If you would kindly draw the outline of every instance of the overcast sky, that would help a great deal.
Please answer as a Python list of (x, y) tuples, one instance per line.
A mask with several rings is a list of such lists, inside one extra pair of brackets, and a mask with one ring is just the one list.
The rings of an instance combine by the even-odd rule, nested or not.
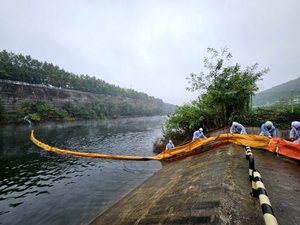
[(232, 61), (241, 65), (243, 69), (256, 63), (260, 64), (258, 70), (270, 67), (270, 72), (263, 76), (263, 81), (259, 84), (262, 91), (277, 85), (300, 77), (300, 12), (300, 0), (279, 1), (269, 0), (135, 0), (0, 0), (0, 51), (5, 50), (17, 54), (28, 55), (42, 62), (46, 61), (75, 74), (94, 76), (112, 84), (125, 88), (130, 88), (161, 99), (165, 102), (178, 105), (195, 100), (198, 94), (185, 90), (189, 85), (186, 79), (190, 73), (200, 74), (201, 71), (205, 72), (203, 65), (204, 56), (208, 56), (207, 48), (212, 47), (218, 50), (226, 46), (233, 56)]

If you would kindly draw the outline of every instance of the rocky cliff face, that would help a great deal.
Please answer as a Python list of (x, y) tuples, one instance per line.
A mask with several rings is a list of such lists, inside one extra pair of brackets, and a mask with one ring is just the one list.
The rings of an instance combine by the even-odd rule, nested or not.
[(93, 94), (76, 91), (57, 89), (59, 88), (36, 86), (38, 85), (29, 85), (24, 83), (16, 82), (12, 82), (0, 81), (0, 102), (8, 112), (16, 112), (19, 106), (21, 106), (22, 102), (27, 101), (41, 101), (46, 102), (53, 105), (53, 106), (58, 107), (62, 106), (65, 102), (72, 101), (77, 101), (78, 103), (82, 103), (87, 102), (89, 98), (96, 97), (100, 98), (104, 96), (98, 95), (93, 95)]

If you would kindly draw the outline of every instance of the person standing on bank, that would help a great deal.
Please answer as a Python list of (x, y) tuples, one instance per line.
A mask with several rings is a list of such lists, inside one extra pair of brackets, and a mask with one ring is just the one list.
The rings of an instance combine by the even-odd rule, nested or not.
[(300, 143), (300, 122), (298, 121), (294, 121), (291, 123), (292, 129), (290, 131), (290, 137), (289, 139), (294, 142), (296, 143)]
[(29, 125), (30, 127), (31, 125), (31, 120), (29, 119), (25, 116), (24, 118), (24, 122), (25, 120)]
[(166, 146), (166, 150), (169, 149), (174, 148), (175, 147), (172, 141), (173, 140), (169, 140), (168, 144)]
[(240, 134), (247, 134), (245, 127), (241, 124), (237, 122), (232, 122), (232, 126), (230, 128), (230, 132), (231, 134), (235, 133)]
[(276, 137), (276, 129), (272, 122), (270, 121), (269, 121), (265, 122), (265, 123), (261, 125), (261, 131), (260, 135), (267, 136), (270, 138), (272, 138)]
[(198, 138), (208, 138), (204, 135), (203, 130), (202, 128), (198, 128), (200, 129), (196, 131), (193, 133), (193, 139), (191, 140), (194, 140)]

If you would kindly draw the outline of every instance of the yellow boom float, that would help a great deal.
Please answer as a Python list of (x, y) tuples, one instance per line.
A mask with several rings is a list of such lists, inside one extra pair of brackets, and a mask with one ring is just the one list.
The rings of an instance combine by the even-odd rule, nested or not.
[[(83, 157), (100, 158), (110, 159), (127, 160), (139, 160), (143, 161), (148, 160), (162, 160), (184, 153), (190, 152), (202, 146), (214, 141), (225, 142), (230, 142), (239, 145), (248, 145), (253, 148), (265, 149), (273, 152), (275, 151), (274, 146), (270, 149), (271, 143), (273, 142), (273, 138), (269, 138), (264, 136), (257, 135), (251, 134), (232, 134), (228, 133), (224, 134), (221, 134), (216, 137), (211, 137), (204, 139), (200, 138), (192, 141), (184, 145), (163, 151), (163, 152), (155, 156), (137, 156), (115, 155), (95, 153), (79, 152), (69, 150), (61, 149), (53, 147), (41, 142), (34, 137), (34, 129), (31, 132), (30, 138), (33, 143), (39, 147), (45, 150), (63, 154)], [(274, 138), (274, 139), (278, 140), (274, 143), (277, 143), (280, 138)]]

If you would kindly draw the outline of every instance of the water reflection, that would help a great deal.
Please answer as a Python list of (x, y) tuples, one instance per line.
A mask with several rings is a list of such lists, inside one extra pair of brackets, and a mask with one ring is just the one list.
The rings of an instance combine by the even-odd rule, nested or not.
[[(161, 168), (160, 162), (154, 161), (122, 161), (76, 157), (59, 154), (42, 150), (32, 144), (29, 138), (30, 128), (26, 126), (19, 126), (11, 125), (0, 128), (1, 139), (0, 180), (0, 224), (87, 224), (128, 192)], [(59, 124), (51, 123), (31, 126), (35, 131), (36, 138), (52, 146), (71, 150), (112, 154), (150, 156), (154, 154), (152, 150), (152, 144), (155, 138), (161, 136), (161, 125), (163, 121), (163, 117), (152, 117), (150, 118), (122, 119), (117, 120), (64, 123)]]

